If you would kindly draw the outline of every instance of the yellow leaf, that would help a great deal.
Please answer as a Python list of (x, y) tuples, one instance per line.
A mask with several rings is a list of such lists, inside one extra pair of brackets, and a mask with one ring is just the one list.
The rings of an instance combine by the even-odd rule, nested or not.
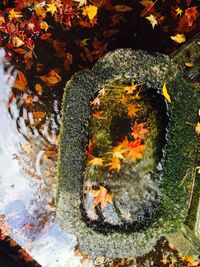
[(123, 94), (120, 100), (121, 103), (124, 104), (127, 102), (127, 97), (124, 95)]
[(166, 83), (164, 83), (162, 90), (163, 95), (168, 102), (171, 103), (171, 99), (169, 94), (168, 93), (167, 86), (166, 88)]
[(174, 41), (178, 43), (182, 43), (186, 41), (185, 35), (183, 34), (177, 34), (174, 36), (170, 36), (170, 38)]
[(55, 4), (51, 3), (52, 4), (47, 4), (47, 8), (46, 11), (51, 13), (53, 16), (56, 11), (57, 13), (57, 6)]
[(112, 158), (111, 161), (106, 165), (109, 166), (109, 170), (113, 170), (117, 169), (118, 173), (121, 168), (121, 164), (119, 158)]
[(125, 148), (120, 144), (119, 145), (113, 148), (112, 151), (112, 156), (113, 158), (124, 159), (123, 153), (124, 153), (128, 150)]
[(186, 66), (190, 68), (193, 67), (193, 64), (188, 62), (186, 62), (185, 65)]
[(35, 83), (35, 88), (36, 92), (40, 95), (43, 93), (43, 89), (41, 85), (38, 83), (36, 85)]
[(90, 6), (83, 7), (83, 11), (82, 13), (84, 16), (88, 16), (89, 20), (93, 20), (97, 13), (98, 8), (94, 5), (88, 5)]
[(89, 164), (97, 166), (103, 166), (103, 158), (95, 157), (93, 159), (89, 161)]
[(47, 23), (48, 22), (42, 21), (40, 23), (41, 30), (42, 29), (46, 31), (48, 30), (49, 26)]
[(87, 0), (73, 0), (79, 4), (78, 6), (80, 7), (87, 4)]
[(39, 17), (41, 19), (45, 19), (46, 17), (46, 12), (44, 8), (38, 4), (39, 5), (36, 5), (34, 6), (35, 12), (38, 18)]
[(198, 135), (200, 135), (200, 123), (199, 121), (196, 125), (195, 130)]
[(179, 7), (175, 10), (178, 17), (179, 14), (181, 16), (183, 12), (183, 10)]
[(159, 24), (158, 23), (155, 16), (151, 14), (152, 15), (148, 15), (150, 16), (144, 17), (151, 23), (153, 30), (155, 26)]
[(12, 43), (14, 47), (19, 47), (25, 44), (24, 43), (20, 38), (19, 38), (15, 36), (15, 37), (12, 38)]
[(127, 90), (127, 94), (132, 94), (134, 90), (135, 92), (136, 88), (137, 90), (138, 84), (134, 84), (132, 81), (132, 84), (129, 86), (127, 86), (123, 89), (125, 89), (126, 92)]
[(9, 13), (9, 20), (18, 19), (21, 17), (22, 17), (22, 16), (21, 12), (18, 12), (13, 9), (11, 9)]
[(13, 86), (15, 88), (21, 91), (23, 91), (23, 92), (27, 90), (27, 80), (24, 74), (20, 71), (18, 71), (18, 74)]

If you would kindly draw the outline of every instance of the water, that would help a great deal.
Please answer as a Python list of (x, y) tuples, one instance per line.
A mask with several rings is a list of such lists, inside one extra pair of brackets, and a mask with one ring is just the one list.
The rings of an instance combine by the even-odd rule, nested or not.
[[(56, 156), (52, 159), (41, 160), (46, 151), (51, 151), (52, 146), (56, 147), (57, 143), (47, 130), (40, 134), (34, 126), (31, 128), (27, 126), (25, 122), (26, 116), (20, 116), (20, 109), (17, 99), (13, 100), (8, 109), (8, 103), (12, 90), (11, 88), (15, 74), (10, 75), (10, 71), (4, 73), (4, 52), (2, 48), (0, 51), (0, 81), (1, 85), (0, 96), (0, 119), (1, 123), (0, 140), (0, 213), (5, 216), (3, 222), (8, 230), (7, 234), (10, 236), (32, 256), (39, 263), (45, 267), (62, 267), (67, 266), (76, 267), (85, 265), (80, 263), (81, 257), (76, 256), (73, 249), (76, 244), (76, 237), (61, 231), (60, 227), (55, 223), (55, 206), (54, 202), (56, 181), (55, 179), (56, 167)], [(45, 125), (50, 124), (48, 117)], [(46, 171), (50, 167), (50, 174)], [(29, 114), (29, 120), (31, 120), (31, 114)], [(86, 266), (91, 266), (88, 262)]]

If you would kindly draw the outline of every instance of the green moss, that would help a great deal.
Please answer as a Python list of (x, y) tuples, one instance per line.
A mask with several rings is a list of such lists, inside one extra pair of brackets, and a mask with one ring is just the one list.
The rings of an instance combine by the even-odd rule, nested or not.
[[(187, 171), (195, 168), (197, 155), (198, 139), (195, 133), (194, 127), (198, 120), (197, 112), (200, 105), (200, 91), (198, 90), (185, 80), (182, 72), (178, 75), (179, 67), (167, 57), (159, 54), (154, 55), (150, 55), (142, 51), (132, 51), (128, 49), (121, 49), (108, 54), (95, 65), (91, 72), (82, 72), (75, 75), (66, 86), (65, 94), (63, 102), (62, 129), (61, 127), (58, 181), (57, 187), (59, 198), (57, 212), (57, 217), (59, 222), (63, 229), (76, 235), (81, 249), (90, 254), (95, 256), (102, 255), (110, 257), (115, 257), (138, 256), (147, 253), (162, 235), (170, 234), (180, 230), (187, 215), (189, 199), (190, 199), (189, 192), (190, 181), (189, 177), (181, 187), (180, 184)], [(87, 142), (87, 122), (90, 115), (90, 101), (95, 97), (95, 93), (106, 84), (110, 82), (114, 82), (120, 78), (123, 82), (130, 81), (144, 83), (147, 87), (152, 88), (160, 92), (164, 82), (166, 82), (172, 101), (168, 106), (169, 120), (167, 143), (164, 153), (162, 177), (160, 187), (161, 193), (161, 204), (159, 217), (147, 228), (140, 232), (133, 232), (129, 233), (121, 232), (113, 232), (108, 235), (104, 235), (87, 226), (82, 219), (80, 209), (80, 197), (83, 184), (85, 153)]]

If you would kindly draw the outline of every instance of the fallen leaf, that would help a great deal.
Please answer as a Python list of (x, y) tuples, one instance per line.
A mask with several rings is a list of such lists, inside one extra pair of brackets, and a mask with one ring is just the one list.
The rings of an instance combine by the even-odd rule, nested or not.
[(128, 110), (128, 116), (133, 117), (137, 116), (137, 112), (141, 109), (138, 109), (135, 105), (131, 104), (130, 105), (129, 104), (127, 108)]
[(122, 146), (124, 145), (118, 144), (120, 145), (118, 145), (113, 148), (111, 154), (112, 152), (112, 156), (113, 158), (124, 159), (124, 157), (123, 153), (124, 153), (128, 150)]
[(169, 94), (168, 93), (167, 86), (166, 88), (166, 83), (164, 83), (162, 90), (163, 95), (168, 102), (171, 103), (171, 99)]
[(200, 135), (200, 122), (198, 122), (195, 127), (195, 130), (198, 135)]
[(183, 12), (183, 10), (179, 7), (175, 10), (178, 17), (179, 14), (181, 16)]
[(141, 144), (141, 139), (136, 139), (135, 141), (131, 142), (129, 142), (129, 146), (128, 144), (129, 150), (127, 156), (129, 158), (133, 161), (136, 161), (138, 159), (142, 159), (143, 157), (143, 155), (142, 154), (145, 148), (145, 145), (143, 144)]
[(18, 71), (18, 74), (13, 86), (15, 88), (19, 90), (24, 92), (25, 91), (27, 90), (27, 84), (28, 86), (27, 80), (24, 74), (20, 71)]
[(101, 98), (97, 97), (92, 101), (91, 100), (91, 105), (100, 105), (100, 99)]
[(108, 166), (109, 168), (109, 170), (116, 170), (117, 168), (118, 173), (121, 168), (121, 163), (119, 159), (120, 158), (114, 157), (116, 158), (112, 158), (110, 162), (105, 166)]
[(127, 97), (124, 95), (123, 94), (120, 100), (121, 103), (123, 104), (127, 103)]
[(96, 166), (103, 166), (103, 158), (95, 157), (93, 159), (89, 161), (89, 164)]
[(132, 135), (134, 139), (141, 138), (139, 139), (143, 139), (145, 138), (147, 133), (149, 132), (148, 129), (145, 128), (146, 123), (139, 123), (138, 125), (137, 121), (135, 121), (134, 126), (131, 127), (132, 132), (131, 135), (131, 137)]
[(80, 7), (87, 4), (87, 0), (72, 0), (78, 3), (79, 4), (78, 7)]
[(38, 82), (36, 85), (35, 83), (35, 88), (36, 92), (40, 95), (42, 95), (43, 91), (44, 91), (42, 87)]
[(24, 42), (19, 38), (15, 36), (12, 38), (12, 42), (13, 46), (18, 48), (19, 47), (24, 45)]
[(185, 65), (186, 66), (190, 68), (193, 67), (193, 64), (188, 62), (186, 62)]
[(39, 77), (41, 80), (45, 82), (47, 86), (54, 86), (58, 84), (60, 82), (61, 82), (62, 79), (60, 75), (59, 75), (57, 70), (56, 69), (52, 69), (54, 70), (51, 70), (48, 74), (40, 76)]
[(132, 10), (132, 7), (125, 5), (115, 5), (114, 7), (115, 11), (120, 12), (127, 12)]
[(101, 186), (100, 185), (100, 189), (96, 190), (92, 190), (92, 194), (94, 198), (93, 204), (95, 208), (99, 203), (102, 211), (105, 207), (106, 207), (107, 203), (111, 203), (112, 205), (112, 199), (111, 195), (110, 195), (105, 187)]
[(151, 14), (152, 15), (150, 15), (146, 17), (145, 18), (151, 23), (153, 30), (157, 24), (158, 26), (158, 23), (155, 16)]
[(186, 41), (185, 35), (183, 34), (177, 34), (174, 36), (170, 36), (170, 38), (174, 41), (178, 43), (182, 43)]
[(86, 153), (88, 161), (90, 158), (91, 158), (93, 149), (94, 147), (95, 142), (95, 138), (91, 138), (93, 139), (89, 139), (89, 141)]
[(88, 17), (90, 21), (94, 19), (94, 18), (97, 14), (98, 9), (97, 6), (93, 5), (88, 5), (90, 6), (83, 7), (82, 11), (83, 9), (82, 13), (84, 16), (88, 16)]
[(8, 15), (9, 19), (9, 20), (18, 19), (22, 17), (22, 16), (21, 12), (15, 11), (14, 8), (10, 10), (9, 13), (9, 17)]
[(57, 12), (57, 6), (53, 3), (45, 5), (47, 6), (47, 7), (46, 11), (51, 13), (51, 15), (54, 15), (55, 12)]
[(125, 86), (124, 91), (128, 92), (126, 93), (128, 94), (132, 94), (136, 89), (137, 91), (138, 84), (136, 84), (132, 82), (133, 83), (129, 86)]
[(103, 114), (103, 112), (101, 111), (93, 111), (92, 114), (95, 118), (105, 120), (106, 118)]

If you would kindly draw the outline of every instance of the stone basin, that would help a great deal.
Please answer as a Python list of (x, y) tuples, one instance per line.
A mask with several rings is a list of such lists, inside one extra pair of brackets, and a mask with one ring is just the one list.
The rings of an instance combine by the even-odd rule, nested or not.
[[(199, 152), (198, 148), (199, 144), (198, 136), (195, 132), (195, 126), (199, 119), (198, 112), (200, 105), (199, 76), (200, 56), (199, 37), (197, 36), (193, 41), (185, 46), (176, 54), (170, 57), (159, 54), (149, 54), (144, 51), (135, 51), (128, 49), (119, 49), (109, 53), (103, 58), (98, 61), (91, 71), (83, 71), (75, 74), (66, 86), (63, 104), (57, 191), (57, 219), (64, 230), (77, 236), (80, 249), (93, 256), (102, 256), (116, 258), (141, 256), (149, 252), (161, 236), (165, 236), (172, 241), (179, 251), (185, 253), (198, 254), (200, 250), (199, 227), (199, 175), (197, 171)], [(164, 106), (164, 118), (168, 117), (168, 123), (164, 120), (163, 131), (160, 132), (162, 137), (166, 142), (156, 148), (155, 142), (152, 148), (154, 152), (160, 149), (161, 153), (148, 171), (152, 173), (151, 182), (156, 189), (149, 193), (156, 201), (145, 201), (145, 205), (141, 205), (141, 211), (145, 213), (145, 208), (148, 214), (142, 217), (147, 219), (140, 221), (141, 213), (134, 212), (136, 201), (133, 196), (142, 184), (149, 185), (143, 180), (145, 176), (136, 171), (134, 182), (131, 175), (125, 174), (128, 169), (128, 165), (122, 171), (123, 178), (107, 181), (109, 190), (115, 192), (113, 198), (117, 204), (117, 195), (121, 199), (122, 191), (130, 193), (128, 202), (122, 205), (124, 210), (130, 205), (128, 210), (132, 228), (128, 226), (128, 221), (122, 219), (119, 212), (115, 213), (116, 217), (114, 221), (108, 221), (114, 218), (113, 212), (105, 214), (106, 208), (102, 212), (103, 218), (101, 224), (89, 223), (84, 215), (85, 203), (85, 184), (88, 180), (86, 168), (86, 154), (89, 131), (88, 124), (91, 114), (91, 102), (105, 85), (115, 82), (118, 80), (128, 83), (136, 82), (152, 89), (156, 95), (162, 98), (161, 110)], [(171, 98), (171, 103), (167, 102), (162, 93), (163, 83), (167, 84), (168, 92)], [(194, 64), (193, 71), (185, 66), (186, 61)], [(105, 232), (108, 225), (121, 226)], [(94, 180), (92, 186), (101, 182)], [(134, 166), (142, 164), (142, 159)], [(154, 136), (150, 130), (150, 137)], [(102, 182), (106, 186), (105, 178)], [(157, 108), (157, 114), (161, 111)], [(152, 140), (157, 140), (158, 136)]]

